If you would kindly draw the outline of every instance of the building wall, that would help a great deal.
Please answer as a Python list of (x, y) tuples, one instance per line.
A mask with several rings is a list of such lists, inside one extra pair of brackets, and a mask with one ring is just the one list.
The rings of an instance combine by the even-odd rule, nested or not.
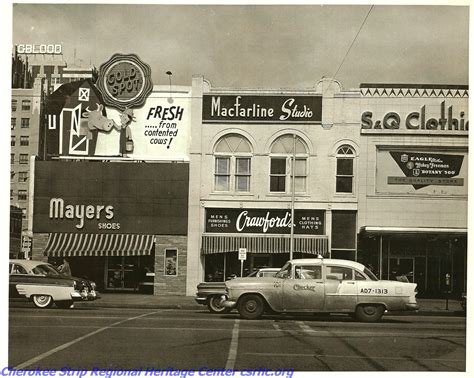
[[(360, 105), (360, 114), (369, 110), (373, 112), (373, 119), (380, 119), (389, 112), (397, 112), (401, 117), (401, 124), (399, 130), (381, 130), (361, 135), (361, 151), (359, 175), (359, 226), (445, 227), (450, 228), (467, 228), (467, 201), (468, 131), (443, 130), (413, 130), (407, 131), (405, 127), (405, 116), (411, 112), (420, 112), (421, 107), (425, 106), (426, 118), (441, 119), (441, 103), (445, 102), (445, 118), (448, 114), (448, 107), (453, 106), (453, 117), (459, 118), (460, 113), (464, 111), (464, 118), (468, 121), (468, 97), (454, 97), (438, 90), (439, 95), (423, 96), (404, 96), (390, 97), (373, 94), (370, 98), (363, 96)], [(428, 151), (433, 153), (465, 155), (460, 175), (464, 180), (464, 186), (444, 186), (432, 185), (416, 190), (407, 185), (404, 194), (399, 187), (387, 185), (383, 191), (376, 187), (385, 179), (381, 164), (377, 162), (377, 150), (380, 146), (386, 149), (404, 149), (410, 151)], [(387, 187), (393, 187), (392, 193), (385, 192)], [(400, 169), (399, 175), (404, 176)]]
[[(341, 145), (348, 144), (359, 154), (360, 144), (358, 91), (343, 91), (341, 85), (333, 80), (323, 79), (314, 88), (306, 90), (245, 90), (222, 88), (212, 88), (210, 83), (196, 76), (193, 80), (193, 113), (202, 114), (202, 94), (272, 95), (322, 94), (322, 125), (312, 124), (206, 123), (193, 115), (193, 128), (190, 162), (190, 187), (188, 241), (188, 270), (187, 295), (193, 295), (197, 284), (204, 279), (203, 272), (203, 258), (200, 254), (201, 240), (205, 224), (205, 208), (210, 207), (233, 208), (289, 209), (291, 205), (291, 193), (271, 193), (269, 189), (270, 151), (272, 142), (281, 135), (294, 133), (304, 140), (309, 150), (306, 192), (295, 196), (295, 209), (320, 209), (325, 211), (325, 234), (331, 237), (332, 210), (357, 210), (357, 198), (358, 176), (354, 178), (354, 192), (349, 194), (336, 193), (336, 152)], [(230, 133), (235, 133), (246, 137), (252, 146), (250, 193), (229, 192), (225, 193), (214, 191), (215, 158), (214, 148), (219, 139)], [(354, 171), (357, 171), (358, 160), (356, 155)]]
[[(11, 172), (10, 181), (10, 204), (20, 207), (23, 212), (23, 230), (26, 230), (28, 224), (27, 219), (29, 208), (30, 156), (38, 154), (39, 134), (39, 122), (41, 107), (41, 99), (43, 86), (41, 79), (37, 79), (32, 89), (12, 89), (12, 111), (11, 118), (15, 125), (11, 127), (11, 153), (13, 156), (13, 160), (10, 165)], [(22, 105), (23, 101), (30, 101), (30, 109), (26, 110), (22, 110)], [(22, 120), (28, 120), (28, 127), (22, 127)], [(22, 145), (21, 141), (22, 137), (28, 140), (27, 145)], [(19, 197), (19, 193), (24, 193), (25, 196)], [(13, 103), (16, 102), (16, 110), (14, 110)], [(24, 158), (20, 162), (20, 155)]]
[[(154, 295), (184, 295), (186, 291), (186, 278), (187, 256), (187, 236), (167, 236), (161, 235), (155, 237), (155, 270), (154, 291)], [(178, 249), (177, 274), (176, 276), (165, 275), (165, 249)]]

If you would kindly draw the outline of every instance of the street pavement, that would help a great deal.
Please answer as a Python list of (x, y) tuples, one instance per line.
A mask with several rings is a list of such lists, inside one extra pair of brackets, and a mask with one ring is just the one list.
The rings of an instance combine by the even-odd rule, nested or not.
[[(154, 295), (123, 293), (100, 293), (101, 298), (96, 301), (76, 303), (76, 307), (84, 306), (98, 308), (130, 308), (153, 309), (192, 309), (199, 310), (206, 307), (196, 303), (193, 296), (167, 295)], [(433, 314), (462, 316), (463, 312), (461, 308), (459, 300), (449, 299), (446, 310), (446, 299), (417, 299), (419, 307), (418, 313), (426, 315)]]
[[(98, 307), (98, 301), (67, 310), (53, 308), (42, 310), (30, 307), (17, 307), (14, 303), (9, 310), (9, 366), (19, 369), (139, 369), (143, 371), (147, 369), (234, 369), (240, 371), (248, 369), (259, 369), (307, 371), (427, 371), (460, 372), (466, 370), (466, 318), (461, 316), (418, 315), (399, 316), (385, 315), (380, 323), (358, 323), (347, 315), (331, 316), (266, 316), (260, 320), (242, 320), (236, 312), (224, 315), (211, 314), (201, 305), (197, 309), (135, 308)], [(104, 298), (103, 304), (114, 303)]]

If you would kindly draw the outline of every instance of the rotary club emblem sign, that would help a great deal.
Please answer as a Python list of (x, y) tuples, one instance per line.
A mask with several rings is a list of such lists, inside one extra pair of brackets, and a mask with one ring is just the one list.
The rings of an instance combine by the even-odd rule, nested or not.
[(145, 63), (135, 54), (114, 54), (108, 61), (100, 66), (98, 80), (96, 84), (103, 96), (105, 103), (110, 106), (122, 111), (126, 108), (135, 108), (143, 106), (147, 98), (152, 91), (153, 87), (151, 79), (151, 70), (149, 65)]

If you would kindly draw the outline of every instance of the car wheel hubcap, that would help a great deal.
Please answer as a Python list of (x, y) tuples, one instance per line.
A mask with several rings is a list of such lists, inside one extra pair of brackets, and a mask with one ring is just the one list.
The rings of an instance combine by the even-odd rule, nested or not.
[(255, 311), (257, 307), (256, 302), (254, 301), (248, 301), (246, 304), (246, 310), (249, 312), (255, 312)]
[(38, 304), (43, 305), (47, 304), (49, 300), (49, 297), (44, 295), (40, 295), (42, 296), (38, 296), (37, 299)]
[(365, 307), (365, 309), (364, 309), (366, 314), (369, 315), (374, 315), (376, 311), (376, 308), (371, 306), (372, 307)]

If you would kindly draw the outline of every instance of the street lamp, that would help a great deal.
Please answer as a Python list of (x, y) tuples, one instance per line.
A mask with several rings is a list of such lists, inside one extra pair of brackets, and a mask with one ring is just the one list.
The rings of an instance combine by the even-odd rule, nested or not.
[(171, 80), (172, 72), (170, 71), (166, 71), (167, 76), (168, 74), (169, 80), (169, 85), (170, 95), (168, 99), (168, 103), (172, 104), (173, 102), (171, 88)]

